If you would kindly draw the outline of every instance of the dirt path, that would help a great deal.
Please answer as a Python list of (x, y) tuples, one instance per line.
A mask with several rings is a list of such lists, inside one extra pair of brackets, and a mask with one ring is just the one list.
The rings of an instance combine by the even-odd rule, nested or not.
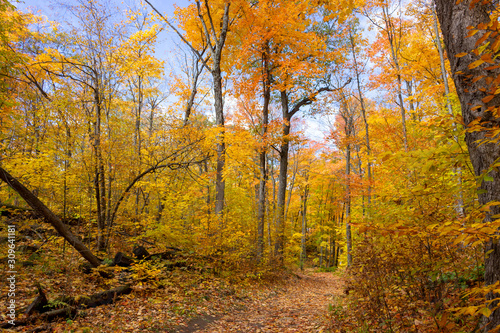
[(188, 329), (183, 332), (308, 332), (324, 332), (324, 320), (328, 309), (328, 305), (333, 303), (335, 296), (342, 294), (341, 278), (331, 273), (312, 273), (299, 274), (297, 278), (293, 279), (286, 285), (279, 287), (248, 299), (241, 310), (231, 313), (219, 318), (200, 318), (196, 321), (191, 322)]

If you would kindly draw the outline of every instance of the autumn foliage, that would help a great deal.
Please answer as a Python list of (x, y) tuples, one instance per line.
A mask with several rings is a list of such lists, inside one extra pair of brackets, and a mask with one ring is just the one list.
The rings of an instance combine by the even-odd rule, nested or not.
[[(478, 118), (465, 126), (433, 4), (417, 0), (407, 3), (384, 1), (194, 1), (186, 6), (177, 6), (172, 17), (141, 3), (125, 10), (113, 4), (96, 0), (80, 0), (62, 6), (75, 16), (60, 23), (0, 1), (0, 167), (10, 172), (61, 218), (79, 220), (74, 230), (99, 257), (110, 258), (118, 251), (130, 251), (139, 242), (160, 250), (171, 246), (205, 258), (217, 258), (216, 268), (231, 270), (257, 280), (287, 268), (315, 267), (327, 271), (345, 268), (346, 296), (330, 307), (330, 330), (394, 332), (471, 332), (481, 330), (482, 316), (489, 317), (498, 305), (484, 295), (499, 293), (498, 283), (483, 287), (485, 243), (495, 239), (500, 221), (490, 214), (500, 203), (477, 201), (497, 171), (498, 160), (478, 177), (469, 157), (465, 133), (485, 132), (482, 144), (498, 144), (499, 128)], [(500, 45), (497, 9), (493, 10), (489, 24), (469, 28), (471, 37), (481, 32), (470, 68), (484, 68), (484, 75), (472, 80), (483, 82), (484, 105), (495, 102), (500, 92), (496, 58)], [(22, 207), (27, 206), (7, 183), (0, 184), (0, 205)], [(162, 267), (147, 262), (134, 267), (140, 279), (153, 280), (162, 275)], [(164, 60), (161, 39), (166, 29), (181, 42)], [(498, 119), (498, 108), (487, 109)], [(469, 52), (456, 57), (470, 59)]]

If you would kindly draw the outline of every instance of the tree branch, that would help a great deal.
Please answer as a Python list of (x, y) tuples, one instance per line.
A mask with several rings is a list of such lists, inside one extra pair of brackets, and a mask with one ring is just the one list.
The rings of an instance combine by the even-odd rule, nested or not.
[(350, 83), (352, 79), (350, 77), (347, 82), (343, 84), (343, 86), (337, 88), (323, 87), (318, 90), (312, 94), (301, 99), (293, 106), (291, 111), (289, 112), (288, 113), (289, 118), (293, 117), (300, 109), (302, 106), (309, 105), (316, 100), (316, 97), (321, 93), (325, 91), (331, 92), (340, 90), (342, 89)]
[(147, 169), (134, 178), (134, 179), (123, 192), (120, 197), (116, 203), (111, 216), (109, 223), (108, 230), (111, 230), (112, 225), (114, 221), (116, 214), (121, 203), (132, 188), (138, 181), (148, 174), (153, 172), (159, 169), (167, 168), (167, 167), (173, 170), (180, 168), (185, 168), (193, 164), (197, 164), (205, 161), (208, 157), (204, 159), (199, 161), (180, 162), (170, 163), (158, 165), (153, 166)]
[(147, 0), (144, 1), (164, 20), (170, 28), (174, 30), (176, 33), (181, 39), (193, 52), (200, 60), (205, 68), (209, 71), (211, 71), (210, 67), (206, 64), (209, 58), (205, 59), (203, 59), (202, 55), (200, 55), (198, 51), (193, 47), (191, 43), (188, 42), (178, 30), (177, 28), (170, 23), (167, 18), (163, 15)]

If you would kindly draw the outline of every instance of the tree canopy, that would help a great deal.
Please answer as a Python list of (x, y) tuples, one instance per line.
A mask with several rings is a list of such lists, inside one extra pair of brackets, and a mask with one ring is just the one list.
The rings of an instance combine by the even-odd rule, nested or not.
[[(178, 249), (223, 262), (226, 268), (259, 277), (289, 268), (346, 269), (347, 297), (342, 311), (332, 311), (330, 328), (392, 332), (415, 331), (429, 332), (488, 331), (500, 327), (500, 257), (498, 235), (500, 224), (499, 71), (498, 56), (500, 45), (497, 2), (468, 0), (398, 1), (196, 0), (176, 6), (168, 16), (155, 1), (124, 3), (100, 0), (74, 0), (56, 5), (72, 14), (60, 19), (0, 1), (0, 169), (0, 211), (32, 205), (94, 268), (117, 252), (128, 252), (144, 243), (156, 249)], [(67, 219), (79, 219), (78, 228), (65, 226)]]

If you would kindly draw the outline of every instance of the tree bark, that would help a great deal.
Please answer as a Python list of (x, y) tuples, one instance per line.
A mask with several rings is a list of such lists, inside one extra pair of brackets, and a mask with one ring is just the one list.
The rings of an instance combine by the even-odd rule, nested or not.
[(309, 178), (309, 174), (307, 171), (305, 179), (306, 183), (303, 196), (302, 220), (302, 227), (301, 248), (301, 269), (302, 269), (307, 256), (306, 252), (307, 230), (307, 202), (309, 194), (309, 184), (307, 184)]
[(264, 49), (262, 53), (262, 71), (264, 76), (262, 81), (263, 93), (262, 124), (262, 136), (263, 146), (259, 154), (259, 159), (260, 179), (258, 191), (258, 202), (257, 225), (257, 257), (260, 262), (262, 258), (264, 249), (264, 227), (266, 207), (266, 187), (268, 178), (267, 161), (267, 155), (265, 142), (268, 128), (269, 118), (270, 90), (270, 75), (268, 59), (269, 48), (269, 44), (267, 41), (264, 45)]
[(224, 207), (225, 189), (225, 181), (223, 177), (223, 173), (225, 162), (225, 146), (224, 131), (225, 133), (224, 124), (223, 104), (222, 89), (222, 80), (220, 70), (220, 68), (218, 73), (213, 73), (214, 81), (215, 111), (216, 109), (216, 123), (220, 128), (220, 132), (218, 135), (216, 147), (217, 147), (216, 179), (215, 190), (215, 214), (222, 217)]
[(449, 114), (453, 116), (453, 111), (449, 96), (450, 92), (448, 81), (444, 55), (443, 49), (441, 43), (439, 31), (437, 17), (435, 11), (433, 7), (433, 25), (436, 36), (436, 44), (440, 58), (440, 64), (441, 72), (445, 90), (446, 100), (446, 106)]
[[(450, 116), (454, 116), (452, 105), (450, 99), (450, 92), (447, 75), (447, 70), (446, 70), (444, 54), (441, 42), (438, 26), (438, 22), (435, 10), (433, 9), (433, 23), (434, 29), (436, 36), (436, 44), (440, 58), (440, 66), (441, 70), (442, 78), (444, 85), (445, 92), (446, 104), (447, 109)], [(465, 216), (464, 202), (463, 198), (462, 181), (462, 172), (460, 167), (457, 167), (455, 171), (457, 175), (457, 180), (460, 189), (457, 197), (456, 210), (458, 216), (460, 217)], [(454, 139), (458, 142), (458, 136), (454, 135)], [(453, 129), (456, 130), (456, 125), (454, 122)]]
[(367, 120), (366, 110), (364, 98), (362, 93), (361, 84), (361, 80), (360, 78), (361, 74), (358, 67), (357, 54), (355, 47), (354, 41), (354, 37), (351, 32), (350, 40), (351, 44), (351, 49), (353, 57), (355, 70), (357, 87), (362, 114), (363, 120), (365, 127), (365, 139), (367, 151), (367, 174), (369, 183), (368, 188), (368, 204), (369, 210), (371, 205), (371, 191), (372, 189), (371, 184), (372, 180), (371, 157), (371, 149), (369, 135), (369, 126)]
[(106, 217), (106, 195), (105, 174), (101, 143), (101, 124), (102, 112), (101, 83), (96, 72), (93, 79), (95, 87), (93, 87), (94, 99), (95, 117), (93, 139), (92, 145), (94, 150), (95, 164), (95, 177), (94, 182), (97, 207), (97, 222), (98, 230), (97, 247), (99, 251), (105, 251), (105, 239)]
[(216, 125), (220, 127), (221, 131), (218, 136), (217, 149), (216, 182), (215, 188), (216, 192), (215, 197), (215, 212), (220, 218), (220, 225), (222, 228), (222, 215), (224, 207), (225, 189), (225, 181), (223, 177), (223, 173), (225, 162), (224, 124), (223, 102), (221, 64), (222, 54), (229, 28), (229, 14), (230, 2), (226, 2), (224, 6), (224, 12), (220, 23), (221, 29), (218, 37), (213, 24), (211, 11), (207, 0), (204, 1), (207, 18), (202, 14), (201, 3), (197, 0), (196, 2), (199, 18), (203, 28), (205, 39), (209, 49), (213, 63), (211, 70), (213, 79), (214, 101), (214, 105), (216, 117)]
[[(486, 31), (480, 29), (480, 24), (487, 24), (490, 20), (489, 14), (493, 9), (493, 5), (477, 3), (470, 8), (471, 0), (466, 0), (458, 3), (454, 0), (435, 0), (437, 17), (438, 16), (458, 96), (460, 100), (464, 125), (468, 126), (473, 120), (478, 120), (484, 129), (476, 131), (467, 131), (465, 137), (470, 157), (476, 176), (480, 176), (487, 171), (491, 181), (482, 181), (478, 195), (480, 204), (485, 204), (492, 201), (500, 201), (500, 172), (496, 169), (488, 169), (500, 160), (500, 145), (488, 138), (489, 130), (499, 127), (498, 109), (500, 105), (500, 96), (496, 95), (492, 100), (484, 99), (497, 89), (498, 84), (490, 85), (486, 79), (477, 79), (483, 75), (487, 78), (499, 78), (500, 70), (489, 66), (499, 66), (500, 61), (497, 57), (492, 64), (483, 64), (471, 69), (469, 65), (481, 57), (472, 52), (476, 47), (476, 42), (483, 36)], [(485, 284), (490, 285), (500, 280), (500, 242), (492, 238), (485, 245)], [(484, 332), (488, 331), (500, 325), (500, 308), (492, 312), (489, 318), (484, 319)], [(486, 215), (485, 222), (492, 222), (492, 216), (500, 213), (500, 206), (493, 206)], [(473, 27), (480, 30), (471, 37), (467, 37), (470, 31), (468, 27)], [(488, 294), (486, 299), (490, 300), (500, 295)], [(462, 57), (456, 57), (461, 53), (467, 53)], [(484, 42), (493, 42), (491, 37)], [(498, 302), (493, 302), (492, 309)], [(479, 142), (486, 139), (484, 143)]]
[[(192, 69), (190, 80), (191, 78), (191, 88), (189, 97), (188, 97), (184, 114), (184, 119), (183, 126), (187, 126), (193, 108), (199, 82), (199, 78), (202, 72), (204, 67), (199, 65), (200, 59), (191, 49), (192, 57)], [(201, 51), (201, 57), (205, 53), (206, 48)]]
[(403, 136), (403, 140), (405, 151), (408, 151), (407, 126), (406, 128), (406, 112), (402, 95), (402, 82), (401, 71), (398, 58), (398, 53), (399, 47), (395, 44), (401, 42), (396, 40), (394, 24), (392, 19), (390, 15), (388, 6), (387, 5), (382, 8), (383, 12), (383, 17), (385, 25), (385, 30), (389, 42), (392, 58), (396, 72), (397, 84), (397, 92), (399, 105), (401, 113), (402, 125)]
[[(284, 231), (285, 217), (285, 206), (288, 168), (289, 144), (289, 137), (291, 126), (291, 119), (302, 107), (313, 103), (318, 95), (326, 91), (333, 91), (334, 89), (327, 87), (322, 87), (310, 95), (300, 99), (290, 108), (288, 93), (286, 90), (280, 91), (282, 114), (282, 135), (283, 141), (280, 147), (279, 156), (280, 154), (280, 162), (278, 180), (277, 209), (275, 250), (275, 254), (278, 264), (283, 264)], [(334, 90), (338, 90), (344, 87), (351, 82), (351, 78), (341, 87)]]
[(283, 142), (281, 145), (279, 153), (280, 160), (278, 180), (277, 207), (276, 234), (275, 232), (275, 256), (279, 264), (283, 263), (284, 232), (284, 227), (285, 219), (284, 221), (286, 194), (287, 180), (288, 166), (289, 144), (290, 125), (291, 117), (289, 110), (288, 93), (285, 91), (281, 91), (281, 103), (283, 120), (282, 129)]
[[(346, 202), (345, 206), (346, 226), (346, 235), (347, 257), (347, 265), (349, 268), (352, 264), (352, 240), (350, 220), (351, 210), (350, 177), (351, 161), (351, 146), (348, 142), (346, 150), (346, 167), (345, 171), (346, 179), (346, 197), (345, 202)], [(346, 135), (349, 136), (351, 131), (349, 130), (350, 124), (346, 124)]]

